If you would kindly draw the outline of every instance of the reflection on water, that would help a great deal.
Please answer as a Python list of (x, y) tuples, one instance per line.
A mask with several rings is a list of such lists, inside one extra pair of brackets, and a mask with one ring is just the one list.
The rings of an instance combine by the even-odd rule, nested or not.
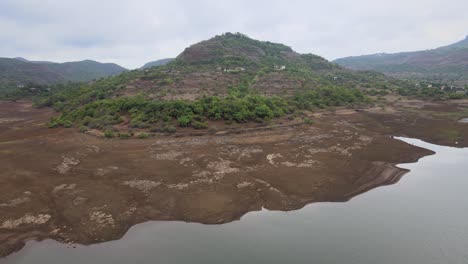
[(23, 250), (4, 259), (5, 263), (200, 263), (336, 263), (382, 264), (409, 263), (413, 264), (468, 263), (468, 172), (468, 149), (459, 149), (432, 145), (415, 139), (401, 139), (409, 143), (435, 151), (436, 155), (423, 158), (418, 163), (399, 165), (412, 171), (395, 185), (378, 188), (357, 197), (346, 203), (328, 203), (312, 204), (301, 210), (293, 212), (270, 212), (266, 210), (247, 214), (240, 221), (218, 226), (213, 226), (176, 222), (150, 222), (133, 227), (122, 240), (89, 246), (68, 247), (52, 241), (30, 242)]

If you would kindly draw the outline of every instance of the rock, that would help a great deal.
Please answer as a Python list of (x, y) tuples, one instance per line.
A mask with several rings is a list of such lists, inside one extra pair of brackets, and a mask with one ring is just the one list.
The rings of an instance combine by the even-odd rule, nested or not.
[(129, 188), (134, 188), (146, 193), (150, 192), (151, 190), (161, 185), (161, 182), (157, 182), (148, 180), (133, 180), (131, 181), (125, 181), (121, 184), (131, 187)]
[(74, 206), (78, 206), (85, 203), (88, 199), (89, 198), (79, 196), (75, 198), (72, 203)]
[(4, 221), (0, 227), (0, 229), (14, 229), (22, 225), (39, 225), (44, 224), (50, 220), (51, 216), (48, 214), (40, 214), (36, 216), (30, 215), (28, 214), (19, 219), (12, 219)]
[(55, 168), (59, 173), (64, 174), (68, 172), (70, 170), (75, 166), (79, 164), (81, 162), (77, 159), (73, 158), (64, 156), (63, 158), (63, 162)]

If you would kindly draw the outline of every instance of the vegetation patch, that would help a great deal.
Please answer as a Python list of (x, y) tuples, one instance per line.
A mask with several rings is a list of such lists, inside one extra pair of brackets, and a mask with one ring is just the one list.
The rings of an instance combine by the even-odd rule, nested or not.
[(288, 98), (284, 98), (275, 96), (269, 97), (251, 93), (236, 92), (226, 97), (204, 97), (195, 101), (185, 101), (181, 100), (169, 101), (158, 101), (150, 100), (142, 96), (127, 97), (112, 99), (97, 100), (72, 110), (65, 111), (60, 115), (52, 119), (49, 124), (50, 127), (65, 126), (69, 127), (73, 124), (80, 127), (87, 127), (97, 129), (107, 129), (104, 136), (110, 139), (114, 136), (110, 127), (123, 122), (124, 117), (130, 116), (130, 126), (143, 129), (149, 128), (155, 132), (173, 133), (175, 129), (172, 124), (174, 120), (181, 127), (192, 127), (196, 129), (203, 129), (208, 128), (207, 120), (224, 120), (228, 122), (244, 123), (251, 121), (262, 122), (281, 117), (299, 110), (309, 110), (337, 106), (346, 106), (370, 103), (369, 99), (359, 90), (333, 87), (310, 90)]

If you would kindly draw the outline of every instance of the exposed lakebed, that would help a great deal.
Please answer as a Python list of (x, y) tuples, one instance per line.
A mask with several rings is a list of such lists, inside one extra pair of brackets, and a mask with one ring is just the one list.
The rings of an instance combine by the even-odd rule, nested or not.
[(134, 226), (121, 240), (86, 246), (79, 245), (75, 248), (49, 240), (38, 242), (28, 242), (25, 248), (3, 259), (4, 263), (113, 263), (387, 263), (468, 263), (468, 257), (468, 204), (465, 196), (468, 183), (467, 170), (468, 150), (439, 146), (412, 139), (401, 139), (405, 142), (435, 151), (435, 155), (425, 157), (416, 163), (398, 165), (399, 167), (412, 170), (395, 185), (378, 188), (358, 196), (346, 203), (319, 203), (308, 205), (302, 210), (290, 212), (273, 212), (265, 210), (246, 214), (240, 221), (219, 225), (206, 225), (178, 222), (150, 222)]

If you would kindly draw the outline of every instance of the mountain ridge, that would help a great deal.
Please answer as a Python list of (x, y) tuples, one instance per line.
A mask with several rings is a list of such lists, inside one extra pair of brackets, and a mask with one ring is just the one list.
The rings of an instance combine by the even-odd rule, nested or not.
[(141, 67), (138, 69), (145, 69), (153, 67), (161, 66), (165, 65), (170, 62), (176, 59), (174, 58), (164, 58), (166, 59), (161, 59), (149, 62), (145, 64)]
[(468, 82), (468, 35), (465, 39), (449, 45), (427, 50), (409, 52), (391, 53), (382, 53), (367, 55), (347, 57), (335, 60), (334, 62), (346, 68), (357, 70), (369, 70), (381, 72), (388, 75), (399, 78), (422, 79), (445, 81), (455, 81)]
[(22, 85), (29, 83), (44, 85), (52, 84), (71, 81), (75, 82), (90, 81), (99, 78), (118, 74), (128, 70), (114, 63), (102, 63), (91, 60), (86, 60), (70, 62), (59, 63), (44, 61), (30, 61), (20, 57), (15, 58), (0, 58), (0, 85), (7, 87)]

